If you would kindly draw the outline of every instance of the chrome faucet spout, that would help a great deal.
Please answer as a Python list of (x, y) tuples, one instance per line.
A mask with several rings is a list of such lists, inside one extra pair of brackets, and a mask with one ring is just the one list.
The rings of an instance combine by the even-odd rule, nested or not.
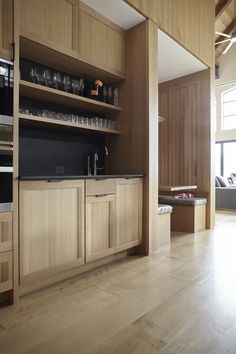
[(94, 169), (93, 173), (94, 171), (94, 176), (98, 175), (97, 174), (97, 167), (98, 155), (95, 151), (94, 156)]

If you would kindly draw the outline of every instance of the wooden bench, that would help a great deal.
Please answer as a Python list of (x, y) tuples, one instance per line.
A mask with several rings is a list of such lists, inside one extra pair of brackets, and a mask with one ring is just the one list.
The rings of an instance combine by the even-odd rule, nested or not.
[(170, 205), (160, 204), (158, 206), (158, 239), (159, 237), (160, 246), (167, 245), (170, 243), (170, 218), (172, 210), (172, 208)]
[(206, 226), (206, 210), (207, 198), (193, 198), (185, 199), (175, 198), (175, 196), (165, 195), (159, 195), (159, 202), (167, 204), (172, 206), (173, 208), (171, 219), (171, 231), (187, 232), (192, 233), (205, 230)]

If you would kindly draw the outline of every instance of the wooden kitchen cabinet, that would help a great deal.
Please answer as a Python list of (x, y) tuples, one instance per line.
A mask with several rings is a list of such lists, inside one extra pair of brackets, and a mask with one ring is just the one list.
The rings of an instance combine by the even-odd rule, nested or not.
[(5, 213), (0, 213), (0, 252), (11, 251), (12, 249), (12, 212), (3, 212)]
[(0, 293), (7, 291), (12, 289), (12, 252), (4, 252), (0, 253)]
[(37, 275), (41, 277), (51, 273), (75, 267), (84, 263), (84, 181), (61, 181), (57, 182), (37, 181), (32, 182), (21, 182), (20, 187), (20, 284), (25, 282), (36, 279)]
[(122, 247), (127, 248), (139, 245), (142, 241), (142, 211), (143, 189), (143, 184), (142, 179), (138, 178), (132, 179), (116, 179), (116, 196), (115, 207), (116, 229), (116, 247)]
[(12, 59), (13, 54), (12, 50), (13, 36), (13, 0), (0, 0), (0, 58), (6, 59), (11, 61)]
[(45, 45), (57, 50), (62, 51), (69, 54), (78, 50), (78, 31), (79, 9), (79, 0), (20, 0), (20, 34), (27, 38)]
[(93, 261), (109, 255), (114, 252), (113, 248), (115, 244), (114, 223), (114, 204), (115, 198), (114, 194), (106, 195), (98, 195), (94, 196), (86, 197), (86, 262)]
[(113, 72), (119, 75), (124, 75), (125, 71), (124, 59), (125, 51), (125, 31), (100, 15), (89, 7), (82, 3), (80, 4), (79, 31), (79, 52), (80, 56), (94, 65), (103, 67), (105, 69)]
[(139, 245), (142, 241), (142, 179), (138, 178), (129, 179), (121, 178), (119, 179), (95, 180), (87, 180), (86, 183), (86, 246), (86, 262), (93, 261), (104, 257)]

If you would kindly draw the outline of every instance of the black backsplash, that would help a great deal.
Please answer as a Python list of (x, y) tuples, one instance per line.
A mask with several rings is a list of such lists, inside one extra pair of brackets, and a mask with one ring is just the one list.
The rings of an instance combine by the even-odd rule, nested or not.
[[(99, 155), (98, 167), (105, 167), (105, 157), (104, 153), (105, 149), (105, 136), (89, 135), (71, 131), (56, 131), (40, 127), (32, 127), (21, 125), (20, 130), (19, 167), (19, 176), (49, 176), (66, 175), (70, 176), (85, 175), (87, 174), (87, 156), (97, 151)], [(103, 174), (106, 172), (101, 170), (100, 173)]]

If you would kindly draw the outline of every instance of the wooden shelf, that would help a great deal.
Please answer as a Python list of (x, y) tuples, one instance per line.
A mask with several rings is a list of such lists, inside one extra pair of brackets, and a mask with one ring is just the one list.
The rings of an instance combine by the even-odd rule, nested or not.
[(40, 85), (31, 82), (20, 80), (20, 95), (36, 99), (47, 102), (52, 102), (58, 104), (80, 109), (93, 112), (100, 113), (115, 113), (123, 111), (120, 107), (115, 106), (94, 100), (84, 97), (76, 95), (44, 86)]
[(70, 51), (66, 54), (61, 51), (57, 48), (52, 49), (48, 47), (43, 43), (39, 41), (36, 42), (27, 38), (20, 36), (20, 56), (25, 58), (42, 64), (64, 72), (69, 73), (76, 76), (81, 76), (88, 79), (99, 79), (104, 81), (108, 83), (113, 83), (122, 81), (126, 78), (123, 74), (118, 71), (112, 71), (106, 68), (99, 67), (94, 63), (88, 63), (88, 59), (83, 57), (77, 53)]
[(80, 124), (53, 119), (48, 118), (44, 117), (29, 115), (19, 113), (19, 116), (20, 120), (32, 125), (33, 124), (40, 124), (54, 126), (55, 128), (60, 127), (65, 127), (83, 130), (89, 132), (99, 133), (106, 134), (113, 134), (118, 135), (121, 133), (117, 130), (113, 129), (100, 128), (89, 126), (87, 126)]

